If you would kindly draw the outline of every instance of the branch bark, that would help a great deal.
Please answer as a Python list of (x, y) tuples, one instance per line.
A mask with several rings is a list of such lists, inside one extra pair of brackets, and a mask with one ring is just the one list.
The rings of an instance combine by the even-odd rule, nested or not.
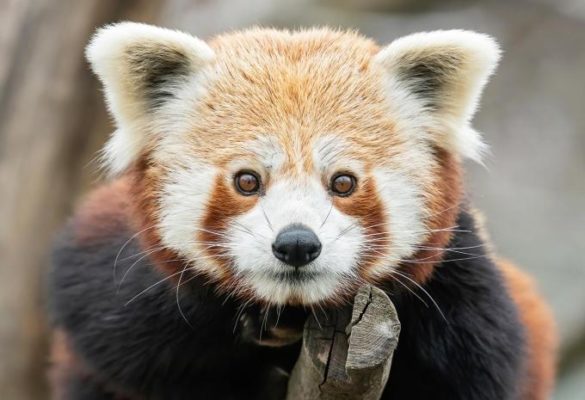
[(365, 286), (360, 289), (355, 298), (353, 309), (347, 308), (339, 310), (328, 311), (324, 321), (318, 321), (313, 315), (306, 323), (303, 338), (303, 344), (300, 356), (292, 372), (288, 387), (287, 400), (376, 400), (380, 398), (388, 378), (393, 354), (398, 342), (400, 326), (395, 308), (385, 293), (381, 290), (372, 286)]

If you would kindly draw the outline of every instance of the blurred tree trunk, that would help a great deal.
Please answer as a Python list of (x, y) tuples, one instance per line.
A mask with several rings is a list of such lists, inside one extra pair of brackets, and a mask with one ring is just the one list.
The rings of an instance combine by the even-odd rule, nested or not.
[(159, 12), (162, 1), (142, 0), (123, 1), (111, 0), (0, 0), (0, 162), (0, 290), (0, 398), (10, 400), (46, 398), (46, 348), (50, 332), (46, 329), (44, 293), (43, 288), (53, 234), (70, 210), (72, 200), (91, 176), (86, 164), (111, 129), (95, 79), (91, 77), (83, 55), (84, 47), (95, 27), (118, 20), (153, 21)]

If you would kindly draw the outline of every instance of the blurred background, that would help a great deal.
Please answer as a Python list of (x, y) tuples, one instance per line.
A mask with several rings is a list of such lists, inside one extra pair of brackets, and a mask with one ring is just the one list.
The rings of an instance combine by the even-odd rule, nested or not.
[(491, 34), (499, 40), (505, 52), (499, 71), (488, 87), (475, 124), (492, 148), (485, 167), (468, 164), (469, 193), (487, 217), (487, 224), (498, 251), (521, 265), (535, 277), (556, 314), (561, 338), (559, 379), (555, 400), (585, 399), (585, 114), (585, 0), (263, 0), (0, 0), (0, 400), (47, 399), (45, 374), (48, 357), (43, 281), (53, 236), (84, 192), (99, 181), (92, 159), (113, 128), (104, 108), (98, 84), (83, 58), (84, 47), (95, 28), (106, 23), (122, 20), (142, 21), (185, 30), (206, 39), (217, 33), (257, 24), (279, 27), (326, 25), (355, 28), (382, 43), (415, 31), (445, 28), (467, 28)]

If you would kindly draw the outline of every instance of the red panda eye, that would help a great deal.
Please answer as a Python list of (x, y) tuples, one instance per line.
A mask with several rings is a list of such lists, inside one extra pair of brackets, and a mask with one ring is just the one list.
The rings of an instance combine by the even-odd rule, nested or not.
[(347, 174), (338, 174), (333, 177), (331, 181), (331, 191), (335, 194), (339, 196), (345, 197), (350, 195), (354, 191), (356, 184), (356, 179), (354, 176)]
[(246, 196), (254, 195), (259, 191), (260, 187), (260, 179), (256, 173), (249, 171), (241, 171), (236, 174), (234, 181), (236, 189), (242, 194)]

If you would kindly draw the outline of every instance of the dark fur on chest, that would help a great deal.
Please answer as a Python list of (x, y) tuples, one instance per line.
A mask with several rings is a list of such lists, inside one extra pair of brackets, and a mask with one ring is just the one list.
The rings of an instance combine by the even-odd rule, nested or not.
[[(216, 295), (213, 288), (197, 278), (190, 280), (185, 276), (177, 294), (177, 282), (167, 278), (155, 269), (134, 242), (127, 245), (121, 253), (117, 254), (131, 234), (121, 231), (119, 237), (112, 237), (106, 242), (84, 246), (72, 245), (74, 240), (66, 234), (59, 243), (54, 254), (54, 268), (50, 279), (51, 305), (54, 324), (67, 332), (75, 351), (95, 376), (110, 389), (131, 395), (131, 398), (191, 399), (196, 392), (196, 398), (259, 398), (257, 391), (267, 377), (278, 376), (275, 366), (289, 371), (298, 351), (298, 346), (276, 349), (255, 345), (244, 337), (236, 318), (241, 317), (239, 304)], [(245, 313), (260, 313), (256, 307), (247, 307)], [(118, 260), (115, 278), (112, 272), (116, 256)]]
[[(70, 399), (89, 399), (126, 398), (110, 394), (115, 392), (134, 399), (256, 399), (281, 397), (287, 378), (280, 371), (289, 371), (297, 358), (299, 345), (278, 348), (259, 346), (246, 339), (238, 324), (240, 303), (218, 296), (211, 287), (198, 278), (180, 286), (178, 297), (176, 284), (156, 271), (132, 240), (118, 257), (116, 280), (111, 272), (118, 252), (131, 235), (130, 231), (119, 231), (117, 235), (80, 246), (67, 231), (56, 247), (50, 281), (50, 299), (54, 325), (66, 332), (76, 355), (90, 371), (89, 381), (81, 384), (78, 377), (72, 376), (67, 390)], [(407, 291), (390, 292), (402, 324), (402, 330), (384, 399), (513, 399), (522, 376), (523, 338), (517, 312), (492, 261), (487, 258), (470, 216), (463, 212), (459, 219), (460, 230), (451, 243), (450, 248), (468, 247), (464, 255), (454, 251), (447, 253), (446, 260), (439, 266), (425, 288), (437, 303), (445, 317), (427, 300), (428, 307)], [(253, 314), (259, 312), (254, 306), (246, 311)]]
[(396, 307), (402, 328), (389, 379), (383, 399), (390, 399), (502, 399), (517, 399), (523, 379), (523, 363), (525, 358), (524, 334), (517, 310), (504, 285), (503, 279), (492, 260), (487, 256), (485, 245), (477, 234), (473, 219), (468, 213), (460, 213), (458, 220), (458, 232), (451, 242), (443, 263), (437, 266), (431, 279), (424, 287), (440, 308), (444, 318), (422, 290), (412, 289), (425, 301), (427, 305), (408, 292), (401, 292), (397, 295), (390, 295)]

